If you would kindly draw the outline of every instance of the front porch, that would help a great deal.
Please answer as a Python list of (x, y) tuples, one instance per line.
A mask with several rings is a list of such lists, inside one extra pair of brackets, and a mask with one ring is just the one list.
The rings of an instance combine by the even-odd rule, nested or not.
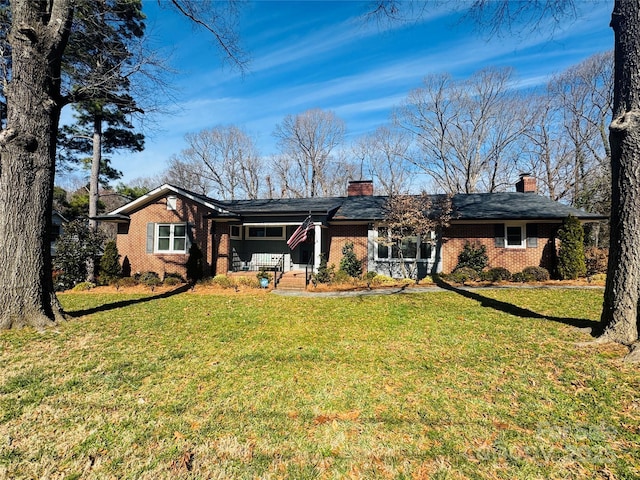
[(229, 236), (228, 273), (258, 272), (264, 270), (284, 273), (297, 270), (315, 272), (319, 266), (324, 244), (322, 222), (314, 222), (307, 234), (307, 238), (293, 249), (286, 242), (294, 234), (300, 223), (286, 222), (288, 223), (248, 223), (229, 226)]

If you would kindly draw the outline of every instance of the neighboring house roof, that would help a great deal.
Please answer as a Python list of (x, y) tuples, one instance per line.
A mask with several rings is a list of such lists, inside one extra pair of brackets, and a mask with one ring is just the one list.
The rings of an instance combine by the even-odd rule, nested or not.
[[(326, 216), (328, 222), (357, 222), (382, 220), (384, 216), (384, 207), (388, 197), (364, 195), (360, 196), (296, 198), (220, 201), (168, 184), (166, 184), (100, 218), (116, 221), (128, 219), (129, 214), (149, 203), (169, 193), (179, 194), (210, 209), (212, 218), (239, 218), (249, 216), (300, 216), (309, 214)], [(456, 194), (452, 198), (452, 208), (451, 221), (561, 220), (571, 215), (585, 221), (594, 221), (607, 218), (601, 215), (589, 213), (560, 203), (533, 193), (503, 192), (499, 193)], [(431, 195), (433, 205), (438, 205), (445, 195)]]
[(58, 225), (64, 223), (68, 223), (68, 221), (61, 213), (56, 210), (52, 210), (52, 223)]

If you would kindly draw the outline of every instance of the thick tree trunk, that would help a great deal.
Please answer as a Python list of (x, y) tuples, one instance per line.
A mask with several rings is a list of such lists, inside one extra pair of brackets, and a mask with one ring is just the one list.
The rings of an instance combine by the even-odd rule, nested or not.
[(59, 96), (60, 88), (59, 83), (62, 52), (68, 34), (69, 20), (72, 11), (68, 0), (49, 2), (16, 1), (12, 1), (12, 26), (9, 38), (12, 49), (12, 77), (6, 89), (7, 109), (6, 129), (0, 132), (0, 203), (3, 220), (0, 224), (0, 319), (0, 328), (7, 329), (25, 326), (44, 327), (62, 318), (62, 311), (53, 290), (49, 236), (52, 207), (56, 134), (60, 111)]
[(629, 345), (638, 340), (638, 306), (640, 283), (640, 197), (640, 30), (638, 26), (640, 15), (640, 4), (636, 1), (616, 0), (611, 23), (615, 36), (615, 59), (613, 120), (610, 129), (611, 161), (612, 172), (611, 233), (610, 252), (604, 302), (601, 319), (602, 331), (601, 340), (609, 340)]

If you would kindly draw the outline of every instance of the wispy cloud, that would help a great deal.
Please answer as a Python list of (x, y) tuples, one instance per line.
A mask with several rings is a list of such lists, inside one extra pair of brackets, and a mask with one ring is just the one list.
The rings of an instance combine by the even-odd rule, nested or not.
[(233, 124), (243, 127), (258, 138), (259, 148), (267, 155), (274, 152), (273, 128), (288, 114), (296, 114), (313, 107), (331, 110), (346, 121), (348, 129), (353, 135), (365, 133), (388, 121), (391, 112), (428, 74), (449, 73), (461, 79), (486, 66), (515, 66), (520, 89), (543, 85), (551, 76), (595, 53), (612, 48), (611, 34), (607, 26), (611, 7), (602, 3), (586, 4), (576, 22), (555, 30), (553, 37), (549, 38), (550, 25), (516, 40), (508, 38), (482, 38), (466, 24), (455, 24), (456, 15), (444, 1), (413, 24), (391, 23), (368, 23), (363, 20), (363, 2), (257, 2), (248, 14), (245, 30), (240, 32), (253, 58), (249, 73), (243, 77), (233, 70), (221, 70), (210, 41), (202, 36), (176, 31), (174, 22), (163, 23), (167, 12), (149, 11), (161, 15), (155, 18), (157, 38), (174, 44), (175, 64), (189, 74), (178, 78), (181, 101), (173, 113), (160, 119), (162, 131), (148, 138), (146, 152), (114, 158), (114, 166), (125, 172), (125, 180), (161, 170), (169, 156), (184, 148), (183, 135), (221, 124)]

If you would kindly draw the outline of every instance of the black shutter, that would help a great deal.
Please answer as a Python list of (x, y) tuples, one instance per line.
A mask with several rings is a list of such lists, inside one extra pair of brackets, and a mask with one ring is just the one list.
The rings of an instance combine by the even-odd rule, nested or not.
[(194, 242), (193, 230), (193, 226), (191, 223), (187, 223), (186, 228), (186, 240), (185, 244), (186, 252), (189, 252), (191, 246)]
[(501, 248), (505, 247), (505, 225), (503, 224), (495, 224), (494, 229), (494, 243), (495, 247), (497, 247)]
[(153, 253), (154, 251), (154, 239), (155, 227), (155, 223), (147, 223), (146, 249), (146, 253)]
[(527, 239), (526, 246), (529, 248), (534, 248), (538, 246), (538, 224), (531, 223), (526, 225), (526, 231)]

